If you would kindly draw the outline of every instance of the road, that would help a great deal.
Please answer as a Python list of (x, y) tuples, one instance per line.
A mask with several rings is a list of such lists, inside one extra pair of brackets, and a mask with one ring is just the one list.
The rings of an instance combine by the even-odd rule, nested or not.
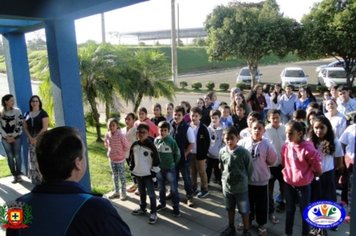
[[(281, 81), (279, 75), (284, 67), (297, 66), (304, 68), (305, 73), (309, 75), (309, 84), (317, 84), (317, 79), (315, 69), (318, 65), (326, 64), (332, 61), (332, 58), (327, 60), (305, 61), (293, 63), (277, 64), (279, 65), (262, 66), (259, 68), (262, 74), (261, 82), (266, 83), (277, 83)], [(235, 86), (236, 73), (238, 72), (240, 68), (234, 69), (196, 74), (182, 75), (177, 78), (177, 85), (181, 81), (186, 81), (189, 85), (193, 82), (200, 82), (204, 85), (209, 81), (214, 81), (216, 88), (221, 83), (230, 83), (230, 88)], [(204, 97), (204, 93), (195, 93), (191, 92), (187, 93), (179, 92), (172, 103), (177, 104), (181, 101), (185, 100), (189, 102), (194, 106), (198, 97)], [(145, 97), (142, 102), (141, 105), (146, 107), (151, 114), (152, 106), (155, 103), (160, 103), (163, 107), (168, 101), (164, 98), (154, 99), (150, 100), (149, 98)], [(0, 97), (9, 92), (7, 84), (6, 76), (0, 73)], [(130, 104), (126, 105), (123, 101), (120, 105), (121, 112), (126, 113), (131, 112), (134, 107)], [(229, 97), (228, 93), (217, 92), (218, 100), (229, 102)], [(37, 83), (32, 83), (32, 91), (36, 94), (38, 87)], [(104, 113), (104, 106), (99, 104), (99, 109), (100, 113)]]

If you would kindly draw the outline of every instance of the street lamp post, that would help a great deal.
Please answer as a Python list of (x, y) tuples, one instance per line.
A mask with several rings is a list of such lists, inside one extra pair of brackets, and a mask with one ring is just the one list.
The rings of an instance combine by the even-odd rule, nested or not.
[(177, 75), (177, 43), (176, 36), (175, 17), (175, 0), (171, 0), (171, 53), (172, 71), (172, 80), (174, 84), (176, 83)]

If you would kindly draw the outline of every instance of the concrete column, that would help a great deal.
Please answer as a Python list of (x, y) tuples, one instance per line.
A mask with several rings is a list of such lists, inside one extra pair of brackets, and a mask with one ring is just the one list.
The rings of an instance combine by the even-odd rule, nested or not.
[[(9, 86), (9, 90), (12, 95), (14, 95), (17, 106), (23, 113), (29, 110), (29, 105), (28, 101), (32, 95), (32, 92), (30, 76), (28, 58), (25, 37), (24, 33), (8, 33), (3, 35), (3, 40), (5, 56), (7, 76)], [(23, 163), (22, 163), (24, 175), (28, 172), (28, 168), (27, 141), (24, 134), (22, 137), (22, 148), (23, 146), (22, 157)]]
[[(62, 20), (50, 20), (45, 22), (46, 38), (50, 73), (52, 84), (52, 91), (53, 95), (56, 125), (61, 126), (65, 125), (77, 128), (80, 132), (82, 137), (86, 145), (86, 139), (85, 124), (83, 106), (82, 91), (80, 82), (79, 67), (74, 20), (72, 19), (64, 19)], [(89, 168), (81, 181), (81, 183), (88, 191), (91, 189), (90, 184)], [(88, 156), (86, 152), (86, 158)]]

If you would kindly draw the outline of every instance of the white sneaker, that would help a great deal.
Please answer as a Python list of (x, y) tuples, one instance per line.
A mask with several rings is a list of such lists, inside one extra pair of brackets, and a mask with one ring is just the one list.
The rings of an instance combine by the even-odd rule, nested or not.
[(148, 223), (151, 224), (155, 224), (157, 220), (157, 214), (155, 213), (151, 213), (149, 219)]

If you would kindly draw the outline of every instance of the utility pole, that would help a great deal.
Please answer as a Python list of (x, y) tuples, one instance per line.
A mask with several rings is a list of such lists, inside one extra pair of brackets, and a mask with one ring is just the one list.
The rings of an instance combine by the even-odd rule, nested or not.
[(101, 13), (101, 21), (102, 37), (102, 43), (106, 43), (106, 37), (105, 22), (105, 18), (104, 13)]
[(177, 45), (179, 48), (180, 44), (180, 24), (179, 26), (180, 21), (179, 16), (180, 18), (179, 9), (179, 3), (177, 3)]
[(175, 0), (171, 0), (171, 53), (172, 71), (172, 80), (174, 84), (176, 84), (177, 74), (177, 43), (176, 36), (175, 17)]

